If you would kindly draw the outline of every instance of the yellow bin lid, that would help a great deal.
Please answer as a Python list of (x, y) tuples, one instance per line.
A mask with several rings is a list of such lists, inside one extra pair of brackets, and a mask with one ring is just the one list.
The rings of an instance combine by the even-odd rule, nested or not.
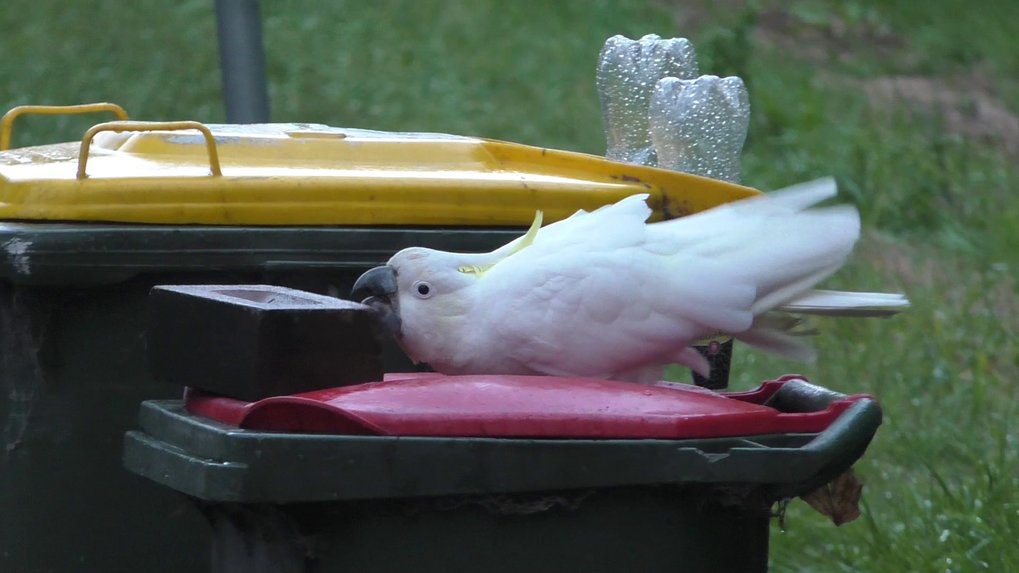
[(546, 222), (564, 218), (579, 209), (593, 209), (636, 193), (647, 193), (656, 218), (674, 218), (759, 193), (754, 189), (690, 174), (611, 161), (603, 157), (479, 138), (429, 133), (396, 133), (306, 124), (211, 125), (194, 122), (150, 122), (117, 121), (98, 124), (87, 131), (82, 141), (0, 151), (0, 220), (126, 222), (160, 224), (251, 225), (381, 225), (528, 226), (536, 209), (544, 210)]

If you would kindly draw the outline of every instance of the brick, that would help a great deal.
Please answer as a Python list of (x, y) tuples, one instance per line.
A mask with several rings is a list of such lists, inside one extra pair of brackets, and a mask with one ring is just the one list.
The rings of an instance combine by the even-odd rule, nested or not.
[(187, 386), (230, 397), (251, 401), (266, 397), (381, 380), (383, 373), (379, 324), (370, 308), (357, 303), (287, 288), (264, 285), (174, 285), (153, 287), (149, 295), (149, 325), (147, 337), (147, 352), (151, 374), (159, 381)]

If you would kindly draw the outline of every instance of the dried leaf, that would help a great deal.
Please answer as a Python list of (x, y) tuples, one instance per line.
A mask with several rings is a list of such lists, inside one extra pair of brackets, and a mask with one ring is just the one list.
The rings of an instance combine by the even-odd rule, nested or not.
[(859, 501), (861, 496), (863, 485), (857, 478), (852, 468), (851, 468), (827, 484), (802, 497), (812, 508), (831, 519), (836, 526), (853, 521), (860, 516)]

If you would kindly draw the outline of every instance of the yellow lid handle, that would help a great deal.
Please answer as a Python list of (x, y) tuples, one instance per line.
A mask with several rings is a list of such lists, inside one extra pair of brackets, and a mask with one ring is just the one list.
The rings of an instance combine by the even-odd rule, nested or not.
[(209, 128), (200, 122), (192, 121), (159, 122), (137, 121), (115, 121), (95, 125), (85, 132), (83, 137), (79, 154), (77, 176), (79, 180), (87, 178), (86, 168), (91, 142), (96, 134), (105, 131), (121, 132), (130, 131), (144, 132), (149, 131), (163, 131), (198, 130), (204, 137), (208, 154), (211, 175), (216, 176), (222, 175), (217, 149), (214, 138)]
[(17, 117), (27, 114), (50, 115), (62, 115), (104, 112), (112, 112), (121, 120), (128, 121), (128, 114), (122, 107), (116, 104), (103, 102), (87, 104), (59, 106), (55, 105), (30, 105), (18, 106), (11, 109), (0, 119), (0, 152), (10, 148), (13, 124)]

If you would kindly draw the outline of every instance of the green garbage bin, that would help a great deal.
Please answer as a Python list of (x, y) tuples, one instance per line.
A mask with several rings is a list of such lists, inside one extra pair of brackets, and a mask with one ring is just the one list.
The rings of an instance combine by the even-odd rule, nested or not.
[[(343, 361), (318, 362), (323, 349), (370, 337), (375, 324), (366, 306), (263, 285), (158, 286), (151, 293), (150, 367), (155, 378), (187, 387), (183, 400), (146, 401), (140, 409), (140, 430), (125, 433), (125, 467), (191, 499), (207, 519), (213, 571), (359, 572), (476, 570), (481, 571), (766, 571), (770, 512), (776, 501), (812, 492), (845, 472), (864, 452), (881, 421), (881, 410), (870, 396), (837, 394), (791, 374), (747, 392), (723, 394), (695, 386), (663, 382), (651, 385), (581, 378), (497, 375), (448, 376), (437, 373), (379, 373), (377, 351), (371, 344), (352, 349)], [(279, 364), (322, 364), (299, 376)], [(215, 350), (230, 347), (230, 359), (220, 360)], [(180, 366), (189, 357), (196, 357), (202, 367)]]
[(140, 415), (140, 429), (125, 436), (125, 465), (132, 471), (188, 496), (208, 519), (213, 571), (359, 572), (420, 571), (593, 571), (766, 572), (770, 511), (777, 500), (808, 493), (845, 471), (864, 451), (882, 419), (878, 405), (867, 397), (838, 395), (793, 376), (763, 384), (757, 391), (726, 396), (691, 387), (655, 386), (550, 377), (446, 376), (430, 374), (392, 375), (383, 382), (270, 398), (250, 403), (192, 390), (184, 400), (144, 402)]
[[(540, 208), (549, 221), (638, 192), (647, 193), (658, 218), (677, 216), (755, 193), (752, 189), (673, 172), (618, 163), (587, 155), (442, 134), (397, 134), (311, 125), (207, 126), (193, 122), (109, 122), (92, 127), (79, 142), (0, 151), (0, 416), (5, 445), (0, 461), (0, 571), (201, 571), (206, 565), (204, 520), (181, 498), (125, 472), (120, 465), (121, 435), (133, 424), (137, 404), (144, 399), (180, 397), (180, 389), (151, 380), (144, 366), (145, 297), (153, 284), (268, 283), (343, 297), (359, 274), (409, 244), (464, 251), (490, 250), (516, 237)], [(407, 366), (396, 349), (389, 346), (385, 359), (390, 370)]]
[[(503, 230), (461, 230), (431, 236), (406, 229), (152, 227), (74, 224), (0, 224), (0, 245), (19, 241), (31, 246), (22, 253), (31, 257), (30, 275), (12, 258), (0, 261), (0, 321), (3, 349), (0, 419), (4, 420), (4, 450), (0, 483), (0, 571), (120, 570), (128, 563), (130, 569), (153, 571), (196, 571), (206, 566), (207, 558), (201, 551), (204, 526), (195, 511), (167, 492), (126, 473), (120, 465), (122, 433), (133, 425), (138, 404), (145, 399), (180, 397), (181, 388), (152, 381), (145, 366), (145, 300), (151, 286), (162, 283), (236, 283), (267, 282), (327, 294), (346, 293), (360, 272), (385, 260), (392, 251), (410, 241), (472, 249), (492, 247), (513, 235)], [(388, 367), (408, 366), (397, 348), (387, 348)], [(365, 261), (346, 266), (353, 253)]]

